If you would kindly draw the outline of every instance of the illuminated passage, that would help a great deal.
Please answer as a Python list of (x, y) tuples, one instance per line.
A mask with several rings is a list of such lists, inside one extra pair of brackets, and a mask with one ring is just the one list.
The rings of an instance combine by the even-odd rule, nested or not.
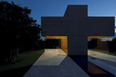
[(44, 52), (40, 57), (34, 64), (35, 65), (48, 65), (46, 66), (51, 65), (60, 65), (60, 64), (65, 58), (67, 56), (66, 53), (64, 53), (62, 49), (45, 49)]
[(59, 42), (61, 46), (61, 48), (67, 55), (68, 53), (68, 45), (67, 36), (46, 36), (45, 39), (60, 39), (62, 41)]

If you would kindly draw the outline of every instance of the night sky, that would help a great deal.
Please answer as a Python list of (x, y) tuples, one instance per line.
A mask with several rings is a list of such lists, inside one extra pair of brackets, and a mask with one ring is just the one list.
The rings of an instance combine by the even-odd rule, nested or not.
[(19, 4), (23, 7), (25, 6), (32, 10), (31, 17), (32, 17), (37, 20), (37, 23), (40, 24), (41, 24), (41, 16), (63, 16), (65, 11), (67, 7), (67, 5), (88, 5), (88, 16), (116, 16), (116, 0), (5, 0), (9, 2), (14, 1), (14, 3)]

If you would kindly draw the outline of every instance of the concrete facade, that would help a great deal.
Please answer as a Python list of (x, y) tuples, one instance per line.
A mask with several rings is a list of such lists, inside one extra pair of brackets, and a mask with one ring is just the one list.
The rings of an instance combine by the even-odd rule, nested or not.
[(90, 36), (113, 36), (114, 34), (114, 25), (115, 27), (114, 21), (114, 17), (88, 17), (88, 8), (87, 10), (88, 6), (86, 5), (69, 5), (67, 8), (65, 13), (63, 17), (42, 17), (41, 19), (42, 31), (45, 33), (42, 33), (42, 36), (68, 36), (68, 55), (75, 55), (86, 56), (87, 54), (88, 47), (86, 46), (88, 45), (87, 40), (88, 42), (87, 37)]

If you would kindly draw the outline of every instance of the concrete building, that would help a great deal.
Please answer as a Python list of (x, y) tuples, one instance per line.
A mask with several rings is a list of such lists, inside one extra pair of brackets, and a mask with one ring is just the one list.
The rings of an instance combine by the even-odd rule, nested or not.
[(48, 39), (62, 39), (61, 44), (61, 48), (69, 55), (84, 56), (88, 55), (87, 54), (88, 46), (87, 48), (88, 42), (88, 35), (89, 37), (92, 36), (113, 36), (114, 34), (114, 25), (115, 27), (114, 21), (114, 17), (91, 17), (89, 16), (88, 18), (88, 6), (86, 5), (69, 5), (67, 8), (65, 13), (63, 17), (43, 17), (41, 18), (42, 32), (43, 30), (42, 36), (44, 36)]

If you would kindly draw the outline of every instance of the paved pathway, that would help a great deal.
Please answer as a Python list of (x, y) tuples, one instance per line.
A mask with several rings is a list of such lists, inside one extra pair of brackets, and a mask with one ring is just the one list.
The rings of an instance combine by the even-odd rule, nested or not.
[[(69, 57), (65, 55), (67, 54), (63, 54), (65, 53), (60, 49), (50, 49), (52, 50), (48, 49), (45, 49), (45, 52), (35, 63), (24, 76), (25, 77), (89, 77), (76, 63)], [(46, 59), (43, 59), (44, 58)], [(40, 63), (41, 62), (43, 63)]]
[(47, 65), (45, 66), (52, 65), (59, 65), (64, 59), (67, 55), (65, 54), (66, 53), (61, 50), (63, 49), (45, 49), (45, 51), (40, 57), (34, 64), (35, 65)]
[(110, 61), (115, 62), (116, 62), (116, 56), (111, 55), (102, 53), (100, 52), (89, 50), (88, 51), (88, 55), (93, 57), (101, 59)]
[(89, 57), (88, 55), (88, 61), (89, 61), (94, 64), (109, 72), (116, 76), (116, 56), (105, 54), (100, 52), (89, 50), (88, 49), (88, 53)]

